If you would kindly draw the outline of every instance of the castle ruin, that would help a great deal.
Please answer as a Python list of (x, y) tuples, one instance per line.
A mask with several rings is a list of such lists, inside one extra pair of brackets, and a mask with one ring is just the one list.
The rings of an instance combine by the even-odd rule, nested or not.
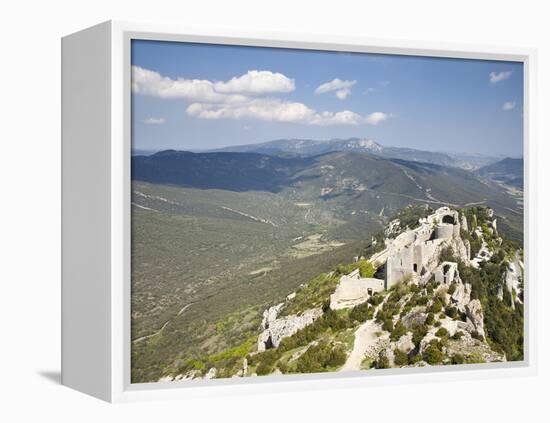
[(364, 301), (375, 292), (389, 289), (397, 283), (408, 279), (420, 282), (426, 282), (439, 264), (439, 254), (443, 245), (451, 245), (469, 260), (470, 254), (470, 244), (460, 238), (461, 222), (458, 212), (447, 207), (441, 207), (428, 217), (420, 219), (418, 228), (404, 231), (395, 238), (385, 240), (386, 248), (382, 251), (373, 255), (370, 260), (378, 270), (373, 278), (360, 278), (358, 270), (342, 277), (336, 291), (331, 297), (330, 308), (335, 309), (346, 308)]

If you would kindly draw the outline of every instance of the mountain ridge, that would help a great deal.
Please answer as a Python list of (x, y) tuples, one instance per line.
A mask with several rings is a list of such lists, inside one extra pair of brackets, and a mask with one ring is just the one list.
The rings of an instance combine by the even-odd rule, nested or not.
[(482, 167), (475, 172), (480, 176), (487, 177), (497, 182), (523, 189), (524, 180), (523, 179), (524, 163), (523, 159), (508, 157), (497, 162)]
[(336, 138), (328, 140), (298, 139), (280, 139), (259, 143), (230, 146), (217, 149), (208, 150), (214, 152), (255, 152), (272, 155), (277, 154), (295, 154), (307, 157), (329, 152), (343, 151), (366, 152), (388, 158), (398, 158), (413, 161), (425, 162), (460, 168), (468, 170), (474, 170), (488, 164), (498, 161), (498, 158), (474, 154), (460, 154), (429, 151), (405, 147), (384, 146), (371, 139), (365, 138), (353, 137), (351, 138)]

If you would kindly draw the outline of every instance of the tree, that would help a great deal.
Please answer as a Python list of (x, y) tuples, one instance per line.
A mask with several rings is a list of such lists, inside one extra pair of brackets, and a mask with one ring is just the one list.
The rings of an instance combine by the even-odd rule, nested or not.
[(407, 328), (400, 322), (402, 321), (398, 321), (395, 325), (393, 330), (391, 333), (390, 337), (391, 341), (396, 341), (400, 339), (403, 335), (407, 333)]
[(394, 328), (393, 321), (390, 319), (385, 319), (382, 326), (382, 329), (389, 332), (392, 332)]
[(396, 366), (405, 366), (409, 364), (408, 356), (407, 353), (403, 352), (397, 348), (394, 351), (394, 362)]
[(429, 312), (424, 323), (427, 325), (433, 325), (435, 318), (434, 313)]
[(423, 357), (425, 361), (429, 364), (433, 365), (442, 363), (443, 360), (445, 356), (436, 343), (430, 343), (430, 345), (428, 346), (424, 352)]
[(360, 260), (358, 263), (359, 272), (361, 277), (364, 278), (371, 278), (375, 275), (376, 269), (372, 263), (367, 260)]
[(379, 354), (377, 359), (375, 363), (375, 368), (380, 369), (385, 369), (390, 368), (390, 363), (388, 358), (384, 351), (381, 351)]
[(438, 330), (435, 334), (436, 336), (441, 338), (442, 337), (448, 337), (449, 335), (449, 333), (447, 329), (443, 327), (442, 327), (438, 329)]

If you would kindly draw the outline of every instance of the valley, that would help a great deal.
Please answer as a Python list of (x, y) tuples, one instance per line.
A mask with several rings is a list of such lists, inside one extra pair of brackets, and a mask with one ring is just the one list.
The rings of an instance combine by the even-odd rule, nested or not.
[[(340, 266), (380, 249), (384, 241), (383, 231), (398, 214), (406, 222), (409, 207), (417, 208), (449, 206), (459, 209), (480, 205), (490, 206), (498, 217), (500, 230), (511, 239), (522, 240), (523, 207), (502, 184), (467, 170), (437, 164), (382, 157), (364, 152), (336, 151), (319, 155), (283, 157), (257, 153), (222, 152), (206, 153), (164, 151), (150, 156), (134, 156), (132, 167), (132, 382), (146, 382), (156, 380), (187, 364), (191, 358), (199, 360), (239, 348), (248, 351), (255, 344), (264, 311), (276, 301), (302, 289), (310, 281), (332, 272)], [(352, 330), (337, 334), (345, 350), (353, 345)], [(370, 326), (363, 329), (368, 336), (373, 331)]]

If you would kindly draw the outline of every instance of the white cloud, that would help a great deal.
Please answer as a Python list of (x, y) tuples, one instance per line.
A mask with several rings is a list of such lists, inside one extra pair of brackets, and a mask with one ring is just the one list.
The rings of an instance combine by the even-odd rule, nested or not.
[(341, 80), (338, 78), (336, 78), (331, 81), (324, 83), (317, 87), (315, 91), (316, 94), (322, 94), (327, 93), (332, 91), (336, 91), (335, 96), (342, 100), (348, 97), (351, 92), (351, 87), (355, 85), (358, 82), (355, 80)]
[(282, 101), (277, 99), (255, 99), (243, 104), (216, 104), (194, 103), (189, 106), (186, 111), (188, 115), (205, 119), (230, 119), (253, 118), (266, 121), (300, 123), (314, 125), (349, 125), (366, 124), (375, 125), (388, 118), (387, 114), (380, 112), (376, 112), (366, 116), (362, 116), (354, 112), (346, 110), (338, 112), (318, 112), (299, 102)]
[[(376, 125), (389, 117), (385, 113), (377, 112), (364, 116), (348, 110), (333, 112), (327, 111), (319, 112), (302, 103), (274, 98), (261, 97), (262, 94), (283, 93), (295, 90), (295, 81), (280, 73), (252, 70), (243, 75), (233, 78), (226, 82), (180, 78), (174, 79), (163, 76), (159, 73), (136, 66), (132, 67), (132, 89), (135, 94), (152, 96), (167, 99), (185, 99), (192, 102), (186, 109), (187, 115), (203, 119), (258, 119), (266, 121), (298, 123), (312, 125), (356, 125), (361, 124)], [(351, 87), (357, 82), (335, 79), (318, 87), (316, 93), (335, 91), (336, 98), (345, 99), (351, 92)], [(164, 118), (150, 117), (143, 122), (150, 124), (165, 124)]]
[(280, 73), (275, 73), (268, 71), (249, 70), (246, 74), (233, 78), (226, 82), (215, 82), (214, 89), (220, 93), (231, 93), (250, 94), (254, 95), (279, 92), (284, 93), (290, 92), (295, 90), (295, 86), (294, 79), (291, 79)]
[(158, 117), (149, 117), (143, 120), (143, 123), (147, 124), (158, 125), (164, 124), (166, 121), (166, 119), (162, 117), (156, 118)]
[(503, 71), (498, 73), (494, 72), (490, 72), (489, 77), (490, 83), (494, 84), (507, 79), (511, 76), (512, 72), (513, 71)]
[(389, 115), (385, 113), (381, 112), (375, 112), (373, 113), (372, 113), (366, 117), (366, 122), (369, 124), (373, 125), (377, 125), (381, 122), (386, 121), (389, 117)]
[(317, 113), (314, 117), (309, 123), (315, 125), (356, 125), (367, 122), (361, 115), (351, 111), (346, 110), (339, 112), (327, 112)]
[(174, 79), (163, 76), (157, 72), (142, 68), (138, 66), (132, 66), (132, 89), (135, 94), (145, 95), (169, 99), (185, 98), (194, 101), (202, 101), (212, 103), (236, 103), (248, 101), (250, 95), (255, 95), (278, 92), (289, 92), (295, 89), (294, 80), (280, 73), (252, 70), (243, 75), (233, 78), (226, 82), (221, 81), (215, 82), (206, 80), (178, 78)]
[(336, 91), (336, 97), (341, 100), (343, 100), (347, 98), (350, 93), (351, 95), (351, 90), (348, 88), (344, 88), (344, 89)]
[(157, 72), (145, 69), (137, 66), (132, 66), (132, 91), (136, 94), (146, 95), (168, 99), (172, 99), (183, 98), (195, 101), (220, 102), (240, 102), (248, 100), (245, 96), (235, 94), (229, 95), (216, 92), (213, 83), (207, 80), (189, 79), (180, 78), (176, 79), (172, 79), (161, 75)]
[(240, 104), (214, 104), (194, 103), (189, 106), (186, 111), (191, 116), (207, 119), (215, 119), (228, 118), (232, 119), (251, 118), (255, 118), (267, 121), (290, 122), (298, 122), (309, 121), (316, 112), (301, 103), (293, 102), (287, 102), (275, 99), (271, 100), (267, 99), (255, 99), (246, 103)]
[(514, 109), (516, 105), (515, 101), (508, 101), (503, 104), (502, 109), (505, 111), (509, 111)]

